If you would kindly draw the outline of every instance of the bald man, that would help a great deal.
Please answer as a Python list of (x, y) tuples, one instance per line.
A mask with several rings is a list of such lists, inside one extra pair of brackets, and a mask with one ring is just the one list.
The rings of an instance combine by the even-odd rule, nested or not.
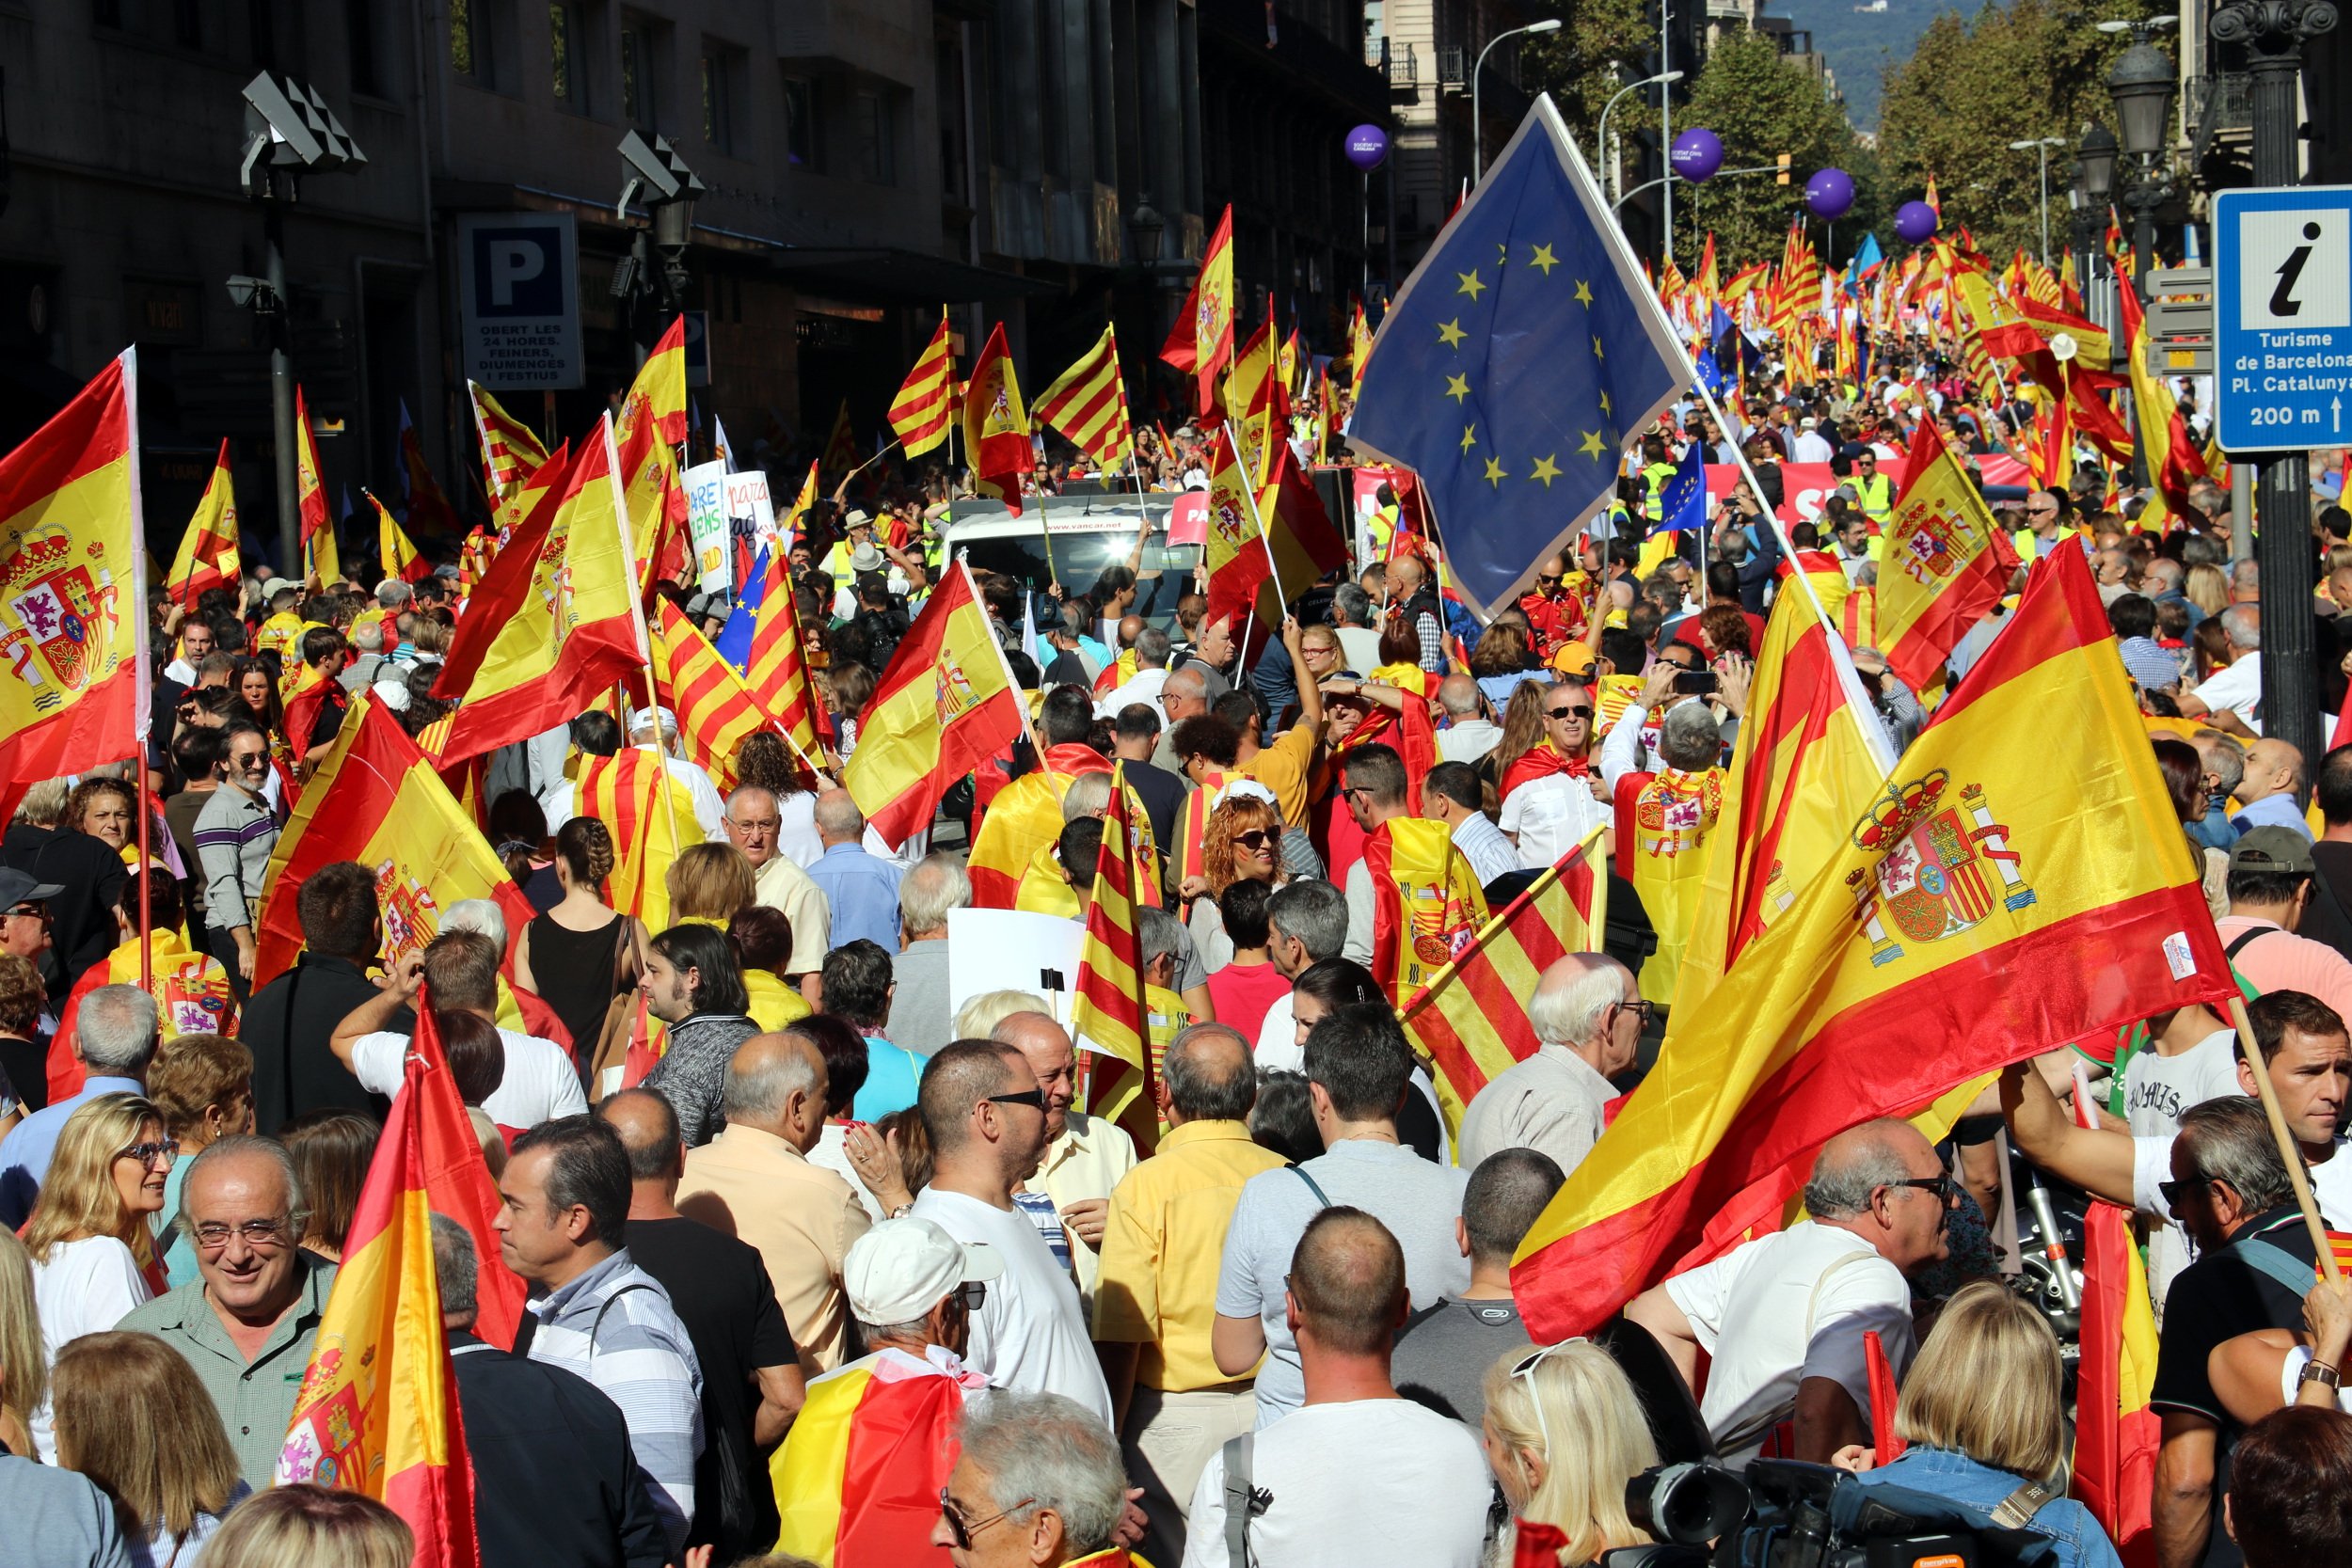
[[(632, 1185), (627, 1232), (630, 1258), (667, 1291), (691, 1340), (703, 1374), (702, 1402), (706, 1446), (696, 1465), (697, 1518), (688, 1544), (713, 1543), (720, 1557), (755, 1555), (774, 1543), (781, 1526), (771, 1486), (728, 1487), (723, 1477), (756, 1475), (762, 1467), (757, 1452), (779, 1442), (805, 1400), (805, 1384), (796, 1348), (760, 1253), (745, 1243), (682, 1215), (675, 1205), (687, 1156), (676, 1114), (660, 1093), (637, 1087), (606, 1098), (592, 1114), (617, 1132), (628, 1159)], [(724, 1508), (734, 1516), (712, 1516)]]
[(1487, 718), (1484, 695), (1473, 677), (1467, 674), (1449, 675), (1438, 685), (1438, 699), (1448, 724), (1436, 737), (1439, 760), (1475, 765), (1494, 750), (1502, 736), (1500, 727)]
[(2241, 836), (2260, 826), (2288, 827), (2309, 840), (2314, 835), (2296, 800), (2304, 782), (2305, 761), (2299, 749), (2286, 740), (2266, 736), (2247, 747), (2242, 779), (2234, 792), (2241, 809), (2229, 819)]
[(788, 1031), (754, 1036), (739, 1047), (728, 1067), (720, 1102), (726, 1125), (715, 1138), (687, 1154), (675, 1199), (680, 1213), (756, 1248), (807, 1368), (822, 1372), (840, 1365), (847, 1346), (848, 1314), (840, 1282), (848, 1248), (871, 1226), (867, 1213), (842, 1177), (805, 1159), (821, 1136), (828, 1078), (822, 1055), (812, 1039)]
[(1565, 1173), (1572, 1171), (1597, 1142), (1605, 1124), (1605, 1106), (1619, 1095), (1613, 1080), (1632, 1067), (1650, 1006), (1640, 998), (1637, 978), (1626, 966), (1603, 954), (1570, 954), (1548, 967), (1527, 1009), (1538, 1041), (1537, 1051), (1493, 1079), (1474, 1096), (1464, 1116), (1460, 1135), (1462, 1167), (1472, 1171), (1491, 1154), (1509, 1148), (1534, 1148), (1549, 1156)]
[(1075, 1095), (1075, 1054), (1071, 1036), (1049, 1016), (1037, 1012), (1018, 1012), (997, 1022), (991, 1038), (1022, 1052), (1044, 1096), (1046, 1147), (1038, 1171), (1013, 1191), (1013, 1202), (1037, 1227), (1058, 1262), (1073, 1270), (1089, 1322), (1111, 1191), (1138, 1162), (1132, 1137), (1116, 1124), (1072, 1109)]
[(1907, 1275), (1946, 1255), (1945, 1222), (1959, 1191), (1924, 1136), (1905, 1122), (1883, 1119), (1866, 1123), (1828, 1140), (1818, 1155), (1804, 1197), (1810, 1218), (1648, 1290), (1628, 1307), (1626, 1316), (1650, 1332), (1692, 1382), (1701, 1348), (1713, 1356), (1701, 1412), (1725, 1462), (1738, 1468), (1777, 1438), (1777, 1453), (1820, 1464), (1845, 1445), (1869, 1443), (1871, 1428), (1865, 1333), (1875, 1330), (1899, 1378), (1916, 1349)]

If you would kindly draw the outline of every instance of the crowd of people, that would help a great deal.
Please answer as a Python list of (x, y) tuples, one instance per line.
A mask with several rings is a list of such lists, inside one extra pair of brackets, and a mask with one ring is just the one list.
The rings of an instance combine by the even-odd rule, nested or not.
[[(2328, 1560), (2352, 1540), (2352, 1420), (2338, 1406), (2352, 1294), (2325, 1281), (2253, 1076), (2265, 1070), (2328, 1225), (2351, 1230), (2352, 747), (2312, 759), (2261, 730), (2260, 572), (2228, 556), (2228, 501), (2156, 533), (2095, 469), (1995, 511), (2023, 556), (2085, 551), (2223, 944), (2246, 991), (2261, 1063), (2203, 1006), (2017, 1064), (1937, 1143), (1907, 1122), (1867, 1121), (1821, 1148), (1797, 1222), (1645, 1291), (1596, 1339), (1537, 1344), (1512, 1296), (1511, 1260), (1659, 1047), (1707, 854), (1772, 605), (1796, 572), (1872, 587), (1912, 404), (1787, 393), (1744, 442), (1755, 466), (1698, 537), (1651, 532), (1681, 443), (1728, 444), (1695, 406), (1629, 451), (1621, 500), (1483, 625), (1441, 594), (1434, 548), (1386, 494), (1351, 570), (1329, 574), (1253, 636), (1142, 544), (1089, 584), (972, 574), (1034, 729), (901, 844), (877, 834), (840, 779), (869, 698), (938, 579), (939, 488), (824, 508), (792, 555), (794, 594), (823, 700), (821, 775), (764, 732), (732, 756), (730, 790), (675, 752), (677, 717), (653, 705), (594, 711), (490, 759), (483, 827), (532, 918), (487, 899), (451, 901), (421, 946), (391, 945), (373, 868), (345, 861), (274, 886), (273, 849), (361, 692), (431, 751), (449, 706), (433, 689), (465, 601), (454, 567), (412, 583), (248, 581), (157, 612), (154, 728), (141, 758), (23, 791), (0, 867), (0, 1563), (201, 1568), (409, 1560), (409, 1526), (354, 1493), (272, 1483), (382, 1122), (428, 1012), (501, 1198), (495, 1260), (444, 1215), (431, 1237), (484, 1564), (1179, 1564), (1584, 1563), (1650, 1538), (1628, 1484), (1664, 1459), (1787, 1457), (1845, 1469), (1883, 1497), (2037, 1532), (2070, 1567), (2120, 1561), (2102, 1523), (2066, 1495), (2070, 1396), (2055, 1325), (2026, 1284), (2010, 1161), (2141, 1215), (2160, 1342), (2153, 1558), (2166, 1568)], [(1135, 823), (1153, 1101), (1137, 1117), (1104, 1115), (1064, 997), (956, 983), (958, 911), (1084, 917), (1113, 805)], [(1581, 848), (1613, 887), (1606, 938), (1543, 971), (1508, 1069), (1454, 1109), (1397, 1018), (1398, 980)], [(586, 812), (580, 765), (631, 746), (660, 754), (686, 821), (650, 911), (615, 893), (631, 827)], [(2003, 630), (1999, 610), (1958, 641), (1941, 685), (1913, 690), (1858, 637), (1853, 663), (1899, 746)], [(2318, 649), (2336, 699), (2352, 658), (2352, 530), (2328, 508)], [(1844, 482), (1815, 520), (1775, 528), (1781, 461), (1833, 461)], [(524, 1329), (511, 1347), (480, 1337), (480, 1282), (494, 1268), (527, 1283)], [(1408, 930), (1382, 877), (1405, 864), (1453, 896), (1441, 927)], [(281, 974), (257, 969), (262, 911), (286, 907), (305, 949)], [(1186, 426), (1152, 460), (1184, 483), (1200, 433)], [(715, 628), (724, 609), (665, 583), (677, 607)], [(1957, 450), (1987, 451), (1975, 420), (1945, 417)], [(1885, 1411), (1865, 1336), (1900, 1386)], [(631, 1067), (641, 1007), (660, 1059)]]

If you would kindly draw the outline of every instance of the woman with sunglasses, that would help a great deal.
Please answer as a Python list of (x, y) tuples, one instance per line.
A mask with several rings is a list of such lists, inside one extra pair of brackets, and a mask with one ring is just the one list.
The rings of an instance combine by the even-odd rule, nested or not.
[(1284, 826), (1279, 807), (1253, 784), (1230, 786), (1211, 815), (1202, 833), (1203, 879), (1191, 879), (1185, 891), (1193, 896), (1188, 924), (1196, 949), (1206, 973), (1213, 975), (1232, 961), (1235, 946), (1224, 927), (1218, 901), (1236, 881), (1257, 881), (1271, 889), (1287, 881), (1281, 843)]
[(1604, 1551), (1646, 1544), (1650, 1538), (1632, 1524), (1626, 1509), (1627, 1482), (1660, 1462), (1658, 1450), (1636, 1392), (1618, 1364), (1598, 1346), (1578, 1338), (1502, 1357), (1486, 1372), (1482, 1436), (1490, 1466), (1512, 1512), (1495, 1560), (1530, 1560), (1519, 1554), (1532, 1547), (1550, 1547), (1563, 1568), (1592, 1563)]
[[(36, 1297), (45, 1352), (53, 1367), (60, 1348), (81, 1335), (112, 1329), (123, 1316), (157, 1293), (159, 1265), (148, 1226), (164, 1206), (168, 1175), (178, 1152), (159, 1109), (143, 1096), (111, 1093), (95, 1097), (72, 1112), (60, 1132), (52, 1164), (22, 1236), (33, 1260)], [(31, 1418), (32, 1435), (43, 1463), (56, 1463), (51, 1407), (46, 1399)]]

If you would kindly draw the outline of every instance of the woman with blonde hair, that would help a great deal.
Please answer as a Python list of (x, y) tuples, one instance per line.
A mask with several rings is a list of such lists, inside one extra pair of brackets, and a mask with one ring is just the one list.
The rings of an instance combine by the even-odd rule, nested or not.
[(1277, 887), (1286, 880), (1282, 845), (1284, 823), (1279, 806), (1254, 786), (1232, 784), (1212, 812), (1202, 832), (1203, 888), (1198, 883), (1187, 921), (1196, 952), (1206, 974), (1216, 974), (1232, 961), (1235, 947), (1224, 927), (1218, 901), (1234, 882), (1247, 879)]
[(1542, 1532), (1563, 1568), (1591, 1563), (1604, 1551), (1645, 1544), (1650, 1538), (1632, 1524), (1626, 1508), (1627, 1482), (1660, 1462), (1656, 1445), (1631, 1382), (1605, 1350), (1581, 1338), (1506, 1355), (1490, 1369), (1483, 1385), (1486, 1407), (1482, 1434), (1489, 1465), (1510, 1506), (1514, 1523), (1498, 1544), (1498, 1561), (1515, 1561), (1518, 1534)]
[(113, 1499), (134, 1568), (185, 1568), (221, 1525), (223, 1514), (247, 1492), (216, 1407), (188, 1360), (160, 1339), (144, 1333), (103, 1332), (83, 1336), (60, 1351), (51, 1379), (58, 1465), (81, 1473)]
[(236, 1505), (205, 1546), (201, 1568), (409, 1568), (415, 1553), (414, 1536), (408, 1526), (390, 1509), (361, 1493), (299, 1483), (273, 1487)]
[(1052, 1014), (1052, 1007), (1047, 1001), (1037, 994), (1017, 990), (1001, 990), (975, 994), (956, 1013), (953, 1022), (956, 1039), (988, 1039), (998, 1022), (1014, 1013), (1031, 1011)]
[(0, 1226), (0, 1445), (15, 1455), (28, 1454), (33, 1447), (29, 1427), (30, 1414), (43, 1405), (47, 1397), (47, 1358), (42, 1341), (30, 1257), (14, 1233)]
[(515, 952), (514, 984), (545, 999), (571, 1035), (576, 1067), (585, 1079), (615, 998), (629, 995), (643, 968), (648, 934), (639, 919), (615, 911), (600, 892), (618, 859), (610, 829), (597, 818), (582, 816), (567, 821), (554, 835), (554, 867), (563, 896), (526, 926)]
[[(113, 1328), (124, 1315), (158, 1292), (160, 1269), (148, 1226), (164, 1206), (167, 1180), (178, 1154), (157, 1106), (143, 1097), (120, 1092), (96, 1096), (75, 1110), (61, 1129), (51, 1165), (22, 1236), (32, 1261), (45, 1353), (52, 1367), (61, 1347), (82, 1335)], [(32, 1437), (43, 1462), (56, 1462), (51, 1409), (44, 1403), (31, 1418)]]
[(1977, 1280), (1959, 1291), (1943, 1309), (1901, 1383), (1894, 1430), (1909, 1446), (1901, 1457), (1873, 1469), (1871, 1449), (1849, 1447), (1836, 1457), (1841, 1467), (1859, 1470), (1862, 1483), (1896, 1485), (1938, 1496), (1990, 1513), (2010, 1499), (2029, 1515), (2026, 1527), (2056, 1543), (2058, 1568), (2120, 1568), (2119, 1555), (2087, 1508), (2063, 1497), (2066, 1433), (2060, 1350), (2053, 1330), (2040, 1310), (1999, 1283)]
[(698, 922), (724, 928), (739, 911), (757, 902), (755, 874), (747, 858), (731, 845), (706, 843), (690, 846), (677, 856), (664, 876), (673, 925)]
[(2208, 562), (2201, 562), (2188, 567), (2185, 576), (2182, 594), (2208, 617), (2217, 615), (2229, 605), (2229, 577), (2220, 566)]

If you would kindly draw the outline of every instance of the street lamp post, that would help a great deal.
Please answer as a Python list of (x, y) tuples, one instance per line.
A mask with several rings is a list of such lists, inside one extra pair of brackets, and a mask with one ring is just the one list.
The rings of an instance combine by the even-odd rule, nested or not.
[(2049, 234), (2049, 149), (2064, 146), (2064, 140), (2056, 136), (2012, 142), (2009, 144), (2011, 150), (2036, 150), (2039, 155), (2039, 171), (2041, 259), (2045, 269), (2050, 263)]
[(2111, 328), (2105, 293), (2093, 287), (2099, 279), (2105, 230), (2111, 206), (2120, 145), (2111, 130), (2096, 122), (2085, 133), (2076, 152), (2076, 182), (2082, 202), (2074, 214), (2074, 243), (2079, 255), (2080, 284), (2090, 319)]
[(1472, 115), (1473, 185), (1483, 175), (1483, 119), (1481, 115), (1480, 81), (1486, 57), (1498, 44), (1508, 39), (1524, 35), (1546, 34), (1557, 31), (1564, 25), (1559, 18), (1548, 18), (1497, 34), (1479, 53), (1471, 73)]
[[(2319, 754), (2320, 719), (2312, 665), (2314, 640), (2309, 607), (2313, 590), (2307, 453), (2298, 451), (2262, 454), (2257, 515), (2263, 526), (2255, 547), (2264, 581), (2262, 625), (2265, 731), (2298, 745), (2307, 758)], [(2329, 0), (2228, 0), (2213, 8), (2210, 24), (2213, 42), (2245, 47), (2252, 79), (2253, 177), (2256, 186), (2290, 187), (2301, 182), (2299, 91), (2303, 44), (2336, 28), (2339, 9)]]
[[(2136, 40), (2108, 74), (2107, 87), (2122, 125), (2122, 150), (2131, 161), (2132, 177), (2122, 198), (2133, 217), (2134, 275), (2128, 285), (2145, 307), (2154, 243), (2153, 212), (2175, 196), (2167, 156), (2169, 114), (2176, 72), (2172, 60), (2147, 41), (2149, 31), (2174, 19), (2163, 18), (2149, 24), (2102, 23), (2102, 31), (2130, 27)], [(2153, 468), (2151, 457), (2155, 442), (2169, 436), (2152, 431), (2135, 406), (2134, 483), (2144, 486)]]
[(1618, 160), (1609, 153), (1608, 128), (1609, 115), (1618, 103), (1629, 95), (1653, 86), (1669, 85), (1681, 79), (1684, 73), (1679, 71), (1670, 71), (1644, 78), (1621, 87), (1606, 103), (1599, 119), (1597, 135), (1596, 157), (1607, 159), (1618, 200), (1623, 200), (1622, 175), (1617, 169)]

